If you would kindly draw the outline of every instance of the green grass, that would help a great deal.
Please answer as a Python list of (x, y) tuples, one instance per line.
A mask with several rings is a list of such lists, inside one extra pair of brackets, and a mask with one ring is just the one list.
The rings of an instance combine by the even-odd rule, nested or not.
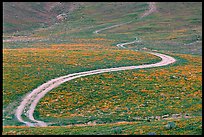
[[(202, 109), (201, 105), (202, 103), (201, 70), (200, 57), (193, 56), (177, 55), (177, 64), (159, 68), (154, 68), (142, 70), (135, 70), (116, 72), (89, 76), (70, 81), (61, 85), (57, 88), (51, 91), (42, 99), (37, 107), (36, 111), (38, 115), (34, 115), (38, 118), (47, 122), (53, 121), (57, 123), (56, 125), (62, 125), (82, 123), (86, 123), (91, 120), (95, 120), (99, 123), (109, 123), (119, 121), (134, 121), (134, 117), (138, 116), (143, 117), (169, 114), (182, 113), (189, 113), (193, 115), (197, 115), (201, 113)], [(139, 107), (143, 104), (147, 104), (147, 107)], [(188, 73), (190, 69), (192, 74)]]
[[(202, 58), (202, 43), (195, 43), (191, 45), (184, 45), (197, 41), (202, 41), (202, 3), (157, 3), (158, 12), (152, 14), (142, 19), (137, 19), (149, 6), (145, 3), (87, 3), (75, 11), (68, 15), (69, 19), (65, 21), (40, 30), (27, 30), (14, 33), (6, 33), (2, 36), (16, 36), (25, 35), (39, 37), (43, 37), (43, 41), (36, 40), (32, 42), (15, 42), (3, 43), (3, 64), (3, 125), (23, 125), (14, 118), (14, 112), (9, 111), (15, 109), (24, 95), (43, 83), (53, 78), (71, 73), (103, 68), (158, 62), (160, 59), (156, 57), (141, 53), (123, 50), (116, 50), (115, 46), (119, 43), (133, 41), (137, 37), (143, 41), (141, 43), (133, 44), (127, 46), (128, 48), (140, 50), (144, 47), (175, 57), (178, 61), (174, 64), (157, 68), (116, 72), (90, 76), (79, 78), (63, 84), (51, 91), (41, 100), (34, 114), (34, 118), (48, 122), (55, 122), (56, 128), (4, 128), (3, 134), (147, 134), (151, 132), (164, 135), (171, 134), (201, 134), (202, 130), (201, 124), (202, 106)], [(170, 121), (152, 121), (151, 123), (144, 121), (138, 122), (132, 125), (127, 124), (121, 125), (109, 125), (113, 122), (124, 121), (135, 121), (133, 117), (140, 116), (145, 117), (147, 116), (180, 113), (188, 113), (199, 118), (185, 119), (174, 121), (180, 126), (168, 131), (163, 127)], [(99, 124), (108, 123), (106, 125), (91, 127), (73, 127), (69, 128), (61, 127), (62, 125), (86, 123), (90, 121), (95, 121)], [(103, 31), (99, 34), (93, 34), (93, 31), (116, 24), (130, 21), (134, 21), (129, 24)], [(88, 47), (69, 48), (69, 46), (55, 46), (60, 49), (54, 49), (53, 45), (60, 44), (95, 44), (96, 47)], [(15, 27), (15, 24), (3, 24), (8, 27)], [(22, 30), (27, 26), (21, 26)], [(96, 38), (105, 40), (94, 40)], [(140, 56), (140, 60), (135, 60)], [(102, 46), (97, 47), (98, 44)], [(116, 59), (120, 56), (119, 60)]]
[[(201, 135), (202, 133), (202, 117), (197, 117), (195, 118), (188, 119), (172, 120), (160, 121), (148, 122), (142, 121), (144, 122), (138, 122), (130, 124), (110, 124), (93, 126), (79, 127), (40, 127), (31, 128), (25, 127), (19, 128), (11, 127), (3, 128), (3, 135), (118, 135), (116, 134), (123, 135), (147, 135), (150, 133), (154, 133), (157, 135)], [(165, 125), (169, 122), (174, 122), (176, 126), (175, 128), (169, 130), (165, 128)]]
[[(137, 53), (133, 51), (130, 52), (128, 51), (112, 50), (114, 51), (104, 50), (93, 51), (85, 50), (78, 50), (52, 49), (39, 49), (29, 50), (29, 48), (23, 50), (19, 49), (9, 50), (4, 50), (3, 55), (3, 96), (4, 94), (3, 103), (3, 107), (6, 111), (4, 116), (8, 115), (12, 117), (12, 121), (14, 119), (13, 114), (9, 114), (10, 108), (11, 106), (14, 110), (17, 104), (19, 104), (22, 97), (27, 93), (43, 83), (51, 79), (61, 76), (70, 74), (75, 72), (79, 72), (97, 69), (102, 68), (106, 68), (123, 66), (138, 65), (144, 63), (151, 63), (160, 61), (160, 58), (144, 53)], [(11, 105), (12, 102), (15, 102), (14, 106)], [(136, 55), (140, 58), (135, 58)], [(8, 123), (5, 120), (4, 124)]]
[[(131, 41), (134, 37), (138, 37), (142, 39), (143, 47), (151, 47), (152, 49), (161, 50), (179, 53), (194, 54), (201, 55), (202, 47), (202, 43), (196, 43), (193, 45), (183, 45), (196, 41), (197, 39), (202, 40), (202, 20), (201, 7), (201, 3), (190, 3), (157, 3), (158, 12), (154, 13), (153, 14), (142, 19), (138, 19), (139, 15), (141, 15), (148, 6), (146, 3), (95, 3), (95, 5), (92, 3), (88, 3), (82, 6), (71, 14), (68, 15), (69, 19), (59, 24), (51, 26), (51, 28), (40, 31), (36, 31), (29, 35), (41, 36), (45, 36), (49, 38), (49, 40), (42, 42), (46, 44), (55, 43), (62, 43), (64, 39), (68, 43), (73, 43), (68, 39), (88, 38), (92, 38), (96, 37), (96, 34), (92, 34), (95, 30), (120, 23), (127, 22), (133, 20), (133, 22), (125, 25), (100, 32), (103, 34), (97, 34), (98, 37), (117, 41), (117, 43), (123, 41)], [(16, 47), (18, 46), (4, 46), (4, 48), (9, 48)], [(19, 35), (24, 32), (19, 32), (14, 35)], [(24, 43), (23, 45), (28, 47), (29, 43), (28, 44)], [(113, 45), (109, 41), (108, 45)], [(91, 24), (92, 28), (89, 28)], [(125, 34), (119, 34), (121, 33), (127, 33)], [(113, 12), (117, 10), (120, 11)]]

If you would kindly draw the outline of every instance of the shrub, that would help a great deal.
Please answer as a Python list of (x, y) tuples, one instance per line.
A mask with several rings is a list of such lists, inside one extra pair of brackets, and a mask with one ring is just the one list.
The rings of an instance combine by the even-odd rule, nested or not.
[(172, 129), (176, 127), (176, 126), (175, 122), (168, 122), (167, 126), (166, 124), (165, 127), (165, 128), (169, 130), (170, 129)]
[(154, 132), (149, 132), (148, 135), (156, 135), (156, 133)]
[(112, 129), (115, 135), (116, 134), (121, 134), (122, 132), (122, 128), (120, 127), (116, 127)]

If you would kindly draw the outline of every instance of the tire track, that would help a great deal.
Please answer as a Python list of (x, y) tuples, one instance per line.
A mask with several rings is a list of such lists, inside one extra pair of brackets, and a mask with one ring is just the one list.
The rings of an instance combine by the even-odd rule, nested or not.
[(145, 12), (144, 13), (141, 17), (142, 18), (151, 14), (152, 13), (157, 11), (156, 4), (155, 2), (149, 2), (149, 10), (148, 10)]
[[(21, 105), (17, 108), (16, 115), (16, 116), (20, 122), (24, 123), (29, 126), (47, 126), (47, 124), (45, 122), (36, 120), (34, 119), (33, 114), (39, 100), (44, 97), (46, 93), (57, 87), (63, 83), (81, 77), (85, 76), (98, 74), (108, 72), (112, 72), (126, 70), (138, 69), (145, 68), (158, 67), (168, 65), (174, 63), (176, 60), (172, 57), (160, 53), (148, 52), (149, 53), (159, 57), (162, 59), (160, 62), (152, 64), (148, 64), (135, 66), (131, 66), (112, 68), (102, 69), (98, 69), (96, 70), (83, 72), (71, 74), (54, 79), (47, 82), (35, 89), (29, 94), (25, 97), (25, 98), (21, 103)], [(34, 123), (24, 121), (21, 116), (27, 104), (28, 105), (30, 104), (29, 110), (27, 111), (27, 115), (30, 120), (37, 123), (33, 124)], [(122, 46), (134, 43), (139, 41), (132, 41), (134, 42), (124, 43), (123, 43), (117, 46)]]
[(93, 32), (93, 33), (97, 34), (102, 31), (113, 28), (127, 24), (131, 23), (132, 22), (134, 21), (130, 21), (128, 22), (122, 23), (111, 26), (97, 30)]
[[(104, 73), (111, 72), (126, 70), (138, 69), (145, 68), (158, 67), (168, 65), (174, 63), (176, 60), (172, 57), (160, 53), (152, 52), (148, 52), (146, 53), (152, 54), (161, 58), (162, 59), (160, 62), (152, 64), (147, 64), (135, 66), (129, 66), (113, 68), (101, 69), (76, 73), (71, 74), (53, 79), (41, 85), (25, 96), (19, 106), (17, 107), (16, 114), (15, 114), (17, 119), (28, 126), (40, 126), (44, 127), (48, 125), (48, 124), (42, 121), (38, 120), (36, 120), (33, 116), (34, 111), (40, 99), (44, 97), (46, 93), (57, 87), (63, 83), (81, 77), (92, 75)], [(152, 13), (156, 9), (155, 4), (154, 2), (150, 2), (149, 5), (149, 10), (144, 13), (141, 18), (142, 18)], [(133, 22), (131, 21), (129, 22), (123, 23), (115, 25), (101, 29), (94, 31), (94, 33), (98, 34), (99, 32), (126, 24)], [(136, 38), (137, 39), (131, 42), (117, 44), (116, 46), (122, 48), (126, 48), (125, 45), (136, 43), (141, 41)], [(22, 115), (23, 114), (32, 122), (31, 122), (23, 120)]]

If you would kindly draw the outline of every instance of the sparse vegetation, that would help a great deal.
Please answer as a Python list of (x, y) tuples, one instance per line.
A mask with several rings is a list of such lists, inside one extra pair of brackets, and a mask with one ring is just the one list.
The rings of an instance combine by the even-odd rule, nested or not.
[[(106, 3), (102, 2), (92, 3), (87, 2), (77, 3), (66, 3), (54, 5), (47, 3), (34, 2), (32, 3), (4, 3), (3, 39), (18, 39), (17, 41), (7, 42), (3, 42), (3, 135), (21, 135), (25, 134), (29, 135), (48, 134), (79, 134), (86, 135), (97, 134), (114, 135), (118, 134), (139, 135), (202, 135), (202, 129), (202, 21), (202, 2), (185, 2), (181, 3), (169, 2), (165, 2), (157, 3), (157, 12), (154, 13), (144, 18), (139, 19), (143, 12), (149, 8), (147, 2), (112, 2)], [(65, 83), (54, 89), (44, 96), (38, 104), (34, 113), (34, 117), (39, 120), (53, 123), (46, 127), (25, 127), (22, 123), (18, 122), (14, 114), (15, 109), (25, 95), (43, 83), (54, 78), (72, 73), (111, 67), (128, 66), (159, 62), (161, 59), (148, 53), (140, 52), (142, 49), (151, 50), (169, 55), (177, 59), (177, 63), (166, 66), (155, 68), (130, 70), (92, 75), (75, 79)], [(136, 37), (140, 38), (141, 42), (125, 46), (132, 50), (119, 49), (115, 44), (132, 41)], [(131, 21), (131, 23), (110, 29), (97, 34), (92, 33), (96, 30), (120, 23), (123, 23)], [(62, 13), (66, 13), (66, 20), (62, 21), (56, 21), (56, 16)], [(172, 113), (179, 117), (182, 113), (182, 118), (176, 118), (172, 119)], [(73, 126), (79, 124), (84, 126)], [(168, 118), (162, 118), (163, 115)]]
[(157, 134), (155, 135), (201, 135), (202, 133), (202, 117), (196, 117), (198, 118), (184, 119), (176, 120), (174, 121), (178, 127), (173, 129), (174, 130), (167, 130), (163, 127), (170, 121), (159, 121), (151, 122), (151, 125), (149, 122), (145, 122), (145, 121), (128, 124), (122, 123), (124, 124), (106, 124), (94, 126), (72, 127), (55, 126), (53, 127), (34, 127), (36, 128), (30, 127), (4, 127), (3, 131), (3, 135), (14, 135), (18, 134), (33, 135), (57, 135), (55, 134), (64, 135), (98, 135), (96, 134), (105, 135), (114, 135), (116, 134), (114, 130), (113, 129), (115, 128), (122, 129), (122, 133), (119, 134), (128, 135), (146, 135), (150, 132), (153, 132)]

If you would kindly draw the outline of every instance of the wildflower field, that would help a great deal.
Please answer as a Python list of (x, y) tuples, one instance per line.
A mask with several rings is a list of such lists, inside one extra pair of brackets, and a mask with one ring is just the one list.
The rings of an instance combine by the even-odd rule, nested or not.
[(48, 127), (31, 127), (11, 126), (9, 127), (5, 126), (4, 129), (3, 135), (57, 135), (55, 134), (63, 135), (79, 135), (83, 134), (88, 135), (136, 135), (154, 135), (188, 135), (186, 134), (200, 135), (202, 132), (202, 117), (197, 117), (197, 118), (178, 120), (176, 120), (172, 121), (176, 124), (176, 127), (170, 130), (166, 129), (165, 126), (168, 122), (169, 121), (159, 121), (151, 122), (151, 125), (150, 123), (145, 121), (139, 122), (133, 122), (128, 124), (124, 123), (116, 124), (101, 124), (97, 126), (93, 126), (75, 127), (58, 126)]
[[(161, 59), (150, 54), (131, 51), (111, 50), (97, 48), (95, 47), (101, 47), (93, 44), (91, 45), (80, 44), (72, 45), (74, 44), (67, 45), (61, 44), (59, 45), (53, 45), (52, 48), (44, 49), (37, 48), (35, 49), (28, 48), (18, 49), (3, 49), (3, 81), (3, 99), (5, 119), (5, 125), (7, 120), (13, 122), (14, 112), (10, 112), (10, 109), (13, 109), (20, 103), (22, 96), (39, 86), (45, 82), (56, 77), (57, 76), (61, 76), (73, 73), (102, 68), (118, 67), (126, 65), (136, 65), (157, 62)], [(90, 48), (95, 48), (95, 50), (87, 50), (88, 46)], [(60, 47), (58, 50), (55, 46)], [(81, 48), (79, 49), (75, 48)]]
[[(36, 111), (36, 117), (42, 118), (56, 122), (56, 124), (63, 124), (56, 121), (62, 121), (65, 125), (70, 124), (86, 123), (90, 121), (96, 121), (96, 123), (108, 123), (120, 121), (134, 121), (135, 117), (162, 116), (166, 114), (175, 114), (180, 113), (199, 116), (202, 114), (202, 87), (200, 86), (202, 81), (202, 67), (200, 64), (201, 58), (199, 57), (188, 55), (184, 55), (178, 54), (178, 63), (168, 67), (136, 70), (107, 73), (79, 78), (64, 84), (48, 93), (39, 104)], [(192, 62), (189, 66), (188, 62)]]
[[(3, 125), (2, 135), (40, 135), (44, 134), (49, 135), (61, 134), (70, 135), (115, 135), (119, 134), (130, 135), (202, 135), (202, 2), (156, 2), (157, 10), (144, 18), (140, 18), (143, 13), (148, 10), (148, 3), (144, 2), (103, 2), (91, 3), (87, 2), (77, 3), (78, 8), (73, 7), (73, 11), (68, 12), (66, 20), (52, 24), (42, 24), (38, 27), (39, 21), (46, 19), (54, 23), (54, 10), (58, 12), (66, 10), (52, 5), (34, 2), (34, 4), (26, 5), (31, 9), (22, 20), (15, 20), (17, 17), (7, 20), (9, 16), (13, 16), (13, 13), (16, 9), (16, 15), (24, 10), (17, 7), (14, 11), (10, 11), (16, 4), (8, 5), (9, 9), (4, 12), (6, 20), (4, 26), (3, 41), (2, 58), (3, 64), (3, 85), (2, 91), (3, 97), (2, 115)], [(133, 66), (156, 63), (162, 61), (159, 57), (148, 53), (149, 51), (168, 55), (176, 59), (175, 63), (166, 66), (109, 72), (93, 75), (85, 76), (68, 81), (51, 90), (40, 100), (35, 109), (34, 114), (35, 119), (49, 123), (48, 127), (28, 127), (23, 123), (19, 122), (15, 115), (16, 110), (25, 96), (33, 90), (49, 80), (62, 76), (74, 73), (100, 69), (123, 67), (124, 66)], [(104, 30), (96, 34), (95, 31), (122, 23), (131, 22), (126, 24)], [(131, 42), (137, 39), (140, 41), (126, 45), (123, 49), (116, 46), (117, 44)], [(23, 25), (23, 21), (28, 22), (31, 18), (36, 20), (30, 24)], [(37, 12), (47, 18), (39, 18), (34, 12), (37, 8)], [(42, 13), (40, 11), (44, 6), (50, 10)], [(50, 18), (44, 14), (51, 11)], [(7, 15), (8, 11), (12, 12)]]

